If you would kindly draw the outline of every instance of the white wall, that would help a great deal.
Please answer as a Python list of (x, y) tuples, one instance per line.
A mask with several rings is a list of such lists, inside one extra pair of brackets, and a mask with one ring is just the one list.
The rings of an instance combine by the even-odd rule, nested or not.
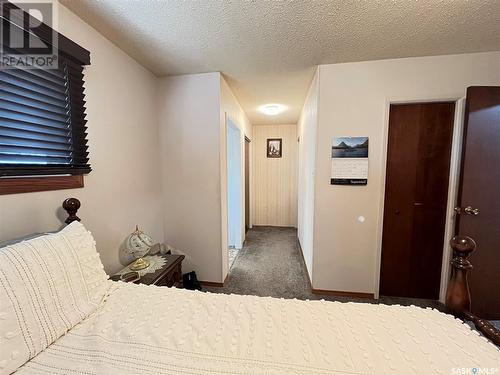
[(316, 152), (318, 117), (319, 81), (319, 70), (317, 70), (311, 83), (297, 126), (299, 142), (298, 147), (298, 235), (307, 269), (310, 278), (312, 281), (313, 263), (313, 244), (314, 222), (314, 206), (315, 174)]
[[(465, 95), (466, 87), (472, 85), (500, 85), (500, 52), (374, 61), (320, 66), (319, 117), (315, 187), (313, 286), (318, 289), (373, 293), (378, 290), (378, 279), (384, 192), (388, 111), (390, 101), (427, 101), (435, 99), (461, 98)], [(331, 151), (331, 139), (335, 136), (370, 136), (368, 186), (330, 186)], [(357, 218), (362, 215), (367, 219), (361, 224)]]
[(59, 228), (65, 216), (59, 209), (63, 200), (68, 197), (78, 197), (82, 203), (79, 215), (86, 226), (95, 236), (98, 249), (107, 272), (112, 273), (121, 267), (119, 260), (119, 245), (137, 224), (159, 242), (163, 240), (163, 222), (158, 172), (160, 167), (158, 157), (159, 151), (155, 96), (155, 77), (135, 61), (63, 6), (59, 4), (59, 31), (91, 52), (91, 65), (85, 69), (85, 84), (90, 160), (93, 170), (85, 179), (85, 188), (79, 189), (0, 196), (0, 241), (16, 238), (35, 232), (51, 231)]
[[(253, 145), (254, 149), (253, 158), (253, 221), (253, 225), (261, 225), (297, 227), (297, 127), (294, 123), (289, 125), (258, 125), (253, 127)], [(267, 158), (267, 142), (268, 138), (282, 138), (282, 158)]]
[(252, 135), (253, 129), (252, 125), (249, 120), (231, 89), (222, 75), (220, 75), (220, 94), (221, 98), (220, 103), (221, 112), (227, 114), (240, 129), (245, 137), (246, 136), (250, 139), (252, 139)]
[(195, 269), (200, 280), (221, 282), (221, 209), (220, 180), (220, 77), (219, 73), (202, 74), (185, 75), (162, 78), (159, 82), (158, 101), (160, 135), (161, 171), (164, 202), (163, 210), (165, 227), (164, 227), (166, 242), (187, 255), (183, 267), (183, 273)]

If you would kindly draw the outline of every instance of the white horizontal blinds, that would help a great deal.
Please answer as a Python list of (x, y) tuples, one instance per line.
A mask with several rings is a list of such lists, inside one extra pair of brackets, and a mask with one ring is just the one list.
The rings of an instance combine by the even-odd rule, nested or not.
[(0, 175), (9, 176), (51, 174), (82, 174), (90, 172), (87, 148), (83, 72), (83, 66), (59, 55), (59, 69), (0, 69)]

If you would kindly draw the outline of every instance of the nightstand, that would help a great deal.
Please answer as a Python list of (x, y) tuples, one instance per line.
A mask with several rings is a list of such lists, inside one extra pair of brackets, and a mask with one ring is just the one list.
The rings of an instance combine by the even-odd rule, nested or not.
[[(144, 258), (150, 261), (150, 266), (143, 270), (138, 271), (141, 277), (136, 283), (152, 285), (172, 287), (173, 286), (178, 287), (182, 285), (182, 262), (185, 257), (184, 255), (168, 254), (158, 254), (154, 255), (149, 255)], [(131, 271), (128, 266), (110, 277), (110, 279), (117, 281), (120, 277), (120, 275)]]

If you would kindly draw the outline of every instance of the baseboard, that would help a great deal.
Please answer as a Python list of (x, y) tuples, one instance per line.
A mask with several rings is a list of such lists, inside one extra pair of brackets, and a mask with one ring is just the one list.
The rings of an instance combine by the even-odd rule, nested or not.
[(219, 282), (201, 281), (199, 281), (201, 285), (205, 286), (216, 287), (224, 287), (227, 282), (229, 277), (229, 273), (228, 273), (223, 283)]
[(278, 228), (288, 229), (290, 228), (297, 229), (297, 227), (293, 225), (281, 225), (263, 224), (253, 224), (252, 228), (263, 228), (267, 227)]
[(337, 296), (348, 297), (361, 298), (370, 299), (374, 299), (374, 294), (372, 293), (353, 292), (339, 291), (316, 289), (312, 288), (311, 290), (313, 294), (322, 295)]
[(201, 285), (205, 286), (216, 287), (223, 287), (224, 285), (224, 283), (218, 282), (203, 281), (199, 281)]

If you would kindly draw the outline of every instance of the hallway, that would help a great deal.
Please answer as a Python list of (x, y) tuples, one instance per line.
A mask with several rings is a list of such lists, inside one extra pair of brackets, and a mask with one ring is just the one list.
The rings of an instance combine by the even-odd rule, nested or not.
[(268, 296), (282, 298), (291, 298), (317, 300), (322, 299), (331, 301), (376, 303), (408, 305), (412, 304), (423, 307), (431, 307), (442, 309), (442, 305), (436, 301), (389, 297), (382, 296), (379, 300), (312, 294), (306, 268), (298, 247), (297, 232), (296, 228), (261, 226), (255, 226), (247, 232), (246, 239), (244, 246), (238, 253), (229, 274), (225, 287), (212, 287), (204, 286), (202, 290), (217, 293)]
[(263, 227), (259, 226), (248, 230), (244, 247), (239, 251), (231, 269), (226, 286), (222, 288), (204, 288), (210, 291), (228, 293), (303, 299), (311, 298), (309, 283), (306, 270), (298, 248), (297, 233), (296, 228), (272, 227)]

